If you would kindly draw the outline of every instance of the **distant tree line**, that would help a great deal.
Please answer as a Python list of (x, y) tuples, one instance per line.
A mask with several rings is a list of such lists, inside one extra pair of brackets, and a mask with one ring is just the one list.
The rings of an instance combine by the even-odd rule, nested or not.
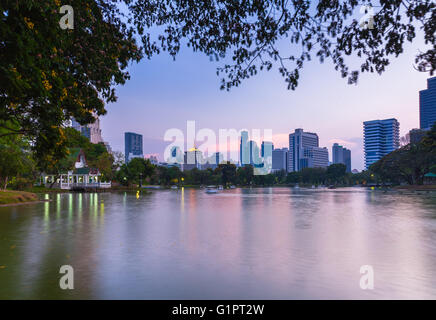
[(209, 168), (204, 170), (195, 169), (182, 171), (176, 166), (171, 167), (155, 166), (151, 164), (148, 160), (139, 158), (134, 158), (127, 164), (122, 165), (120, 170), (117, 173), (117, 181), (126, 186), (133, 184), (154, 184), (167, 186), (172, 185), (197, 186), (202, 185), (219, 185), (228, 186), (232, 185), (247, 186), (297, 185), (295, 184), (308, 185), (341, 185), (341, 186), (371, 182), (371, 176), (363, 174), (354, 175), (346, 172), (346, 166), (342, 164), (334, 164), (326, 168), (306, 168), (298, 172), (294, 172), (288, 173), (284, 170), (264, 175), (254, 175), (254, 170), (252, 166), (248, 165), (241, 167), (237, 167), (233, 164), (229, 163), (224, 163), (220, 164), (214, 169)]
[[(345, 164), (334, 164), (324, 168), (305, 168), (298, 172), (279, 171), (265, 175), (254, 175), (254, 171), (252, 166), (237, 167), (230, 163), (222, 163), (214, 169), (209, 168), (204, 170), (195, 169), (182, 171), (177, 166), (169, 167), (153, 165), (148, 159), (134, 158), (127, 164), (123, 163), (123, 153), (109, 153), (103, 144), (93, 144), (73, 128), (63, 128), (65, 142), (68, 149), (80, 148), (84, 150), (88, 166), (99, 169), (104, 180), (116, 182), (125, 186), (129, 186), (143, 184), (199, 186), (200, 185), (218, 185), (261, 186), (284, 185), (334, 185), (339, 186), (381, 184), (423, 184), (425, 174), (432, 172), (436, 174), (436, 124), (419, 143), (410, 143), (387, 155), (371, 166), (369, 170), (355, 174), (347, 173)], [(12, 135), (2, 136), (0, 127), (0, 188), (24, 189), (30, 187), (35, 183), (42, 172), (60, 175), (71, 169), (73, 163), (67, 152), (59, 161), (45, 161), (35, 161), (35, 154), (31, 147), (31, 142), (23, 135)]]

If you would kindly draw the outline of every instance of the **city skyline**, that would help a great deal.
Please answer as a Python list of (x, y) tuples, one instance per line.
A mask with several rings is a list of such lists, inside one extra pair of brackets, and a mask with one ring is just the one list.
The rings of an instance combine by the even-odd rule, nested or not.
[[(362, 74), (357, 86), (347, 84), (328, 62), (324, 64), (316, 63), (308, 64), (297, 91), (286, 91), (282, 78), (274, 72), (265, 73), (261, 76), (248, 80), (239, 87), (227, 92), (219, 90), (219, 80), (214, 73), (216, 65), (201, 55), (183, 51), (175, 63), (165, 54), (131, 67), (132, 80), (118, 89), (118, 102), (107, 106), (108, 114), (100, 119), (105, 140), (109, 141), (113, 150), (123, 151), (123, 132), (132, 131), (144, 134), (144, 154), (159, 154), (161, 161), (164, 148), (168, 143), (163, 140), (164, 132), (170, 128), (185, 128), (187, 120), (196, 120), (199, 127), (206, 127), (217, 131), (221, 128), (251, 129), (252, 128), (273, 128), (273, 142), (276, 148), (288, 147), (288, 134), (298, 128), (319, 133), (320, 145), (329, 147), (336, 142), (351, 150), (353, 157), (353, 169), (363, 170), (364, 166), (362, 123), (372, 119), (397, 118), (401, 124), (400, 137), (404, 135), (414, 128), (419, 128), (419, 91), (426, 88), (428, 73), (418, 73), (410, 63), (417, 48), (409, 46), (404, 55), (393, 61), (382, 77), (375, 74)], [(201, 112), (207, 106), (208, 112)], [(399, 78), (408, 80), (398, 81)]]

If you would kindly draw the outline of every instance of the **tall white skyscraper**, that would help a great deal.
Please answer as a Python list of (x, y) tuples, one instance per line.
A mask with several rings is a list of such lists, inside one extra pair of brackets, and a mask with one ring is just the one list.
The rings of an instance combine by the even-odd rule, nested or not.
[(93, 116), (95, 117), (95, 121), (96, 122), (85, 125), (80, 125), (73, 117), (72, 122), (72, 127), (78, 131), (84, 136), (88, 138), (90, 142), (95, 144), (104, 142), (102, 138), (100, 126), (100, 121), (98, 116)]

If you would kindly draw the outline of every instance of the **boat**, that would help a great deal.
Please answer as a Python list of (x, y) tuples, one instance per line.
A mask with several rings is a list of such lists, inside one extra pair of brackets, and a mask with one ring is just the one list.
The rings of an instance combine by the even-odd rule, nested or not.
[(314, 185), (313, 184), (311, 188), (314, 189), (317, 187)]
[(218, 190), (223, 190), (223, 186), (221, 185), (219, 185), (218, 188)]
[(177, 189), (179, 188), (175, 185), (173, 185), (172, 184), (171, 189)]
[(336, 189), (336, 186), (332, 185), (328, 186), (328, 189)]
[(231, 184), (230, 189), (235, 189), (237, 187), (233, 185), (232, 186)]
[(214, 186), (210, 186), (206, 187), (206, 188), (205, 192), (209, 194), (213, 194), (218, 193), (218, 189)]
[(297, 183), (294, 187), (294, 189), (299, 189), (300, 188), (298, 184)]

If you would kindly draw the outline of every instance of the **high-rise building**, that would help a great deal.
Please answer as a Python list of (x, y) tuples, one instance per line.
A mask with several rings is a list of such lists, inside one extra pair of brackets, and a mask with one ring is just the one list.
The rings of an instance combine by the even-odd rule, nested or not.
[(204, 164), (202, 165), (202, 169), (209, 169), (207, 168), (216, 169), (219, 165), (219, 164), (223, 163), (223, 155), (219, 152), (215, 152), (209, 157), (208, 157), (204, 160)]
[(332, 149), (332, 156), (333, 164), (341, 163), (345, 165), (346, 165), (346, 170), (347, 172), (351, 172), (351, 151), (348, 149), (341, 146), (337, 143), (334, 143)]
[(344, 163), (346, 166), (346, 172), (352, 173), (351, 172), (351, 150), (344, 148)]
[(315, 147), (308, 147), (304, 148), (304, 156), (300, 161), (300, 170), (304, 168), (324, 168), (328, 167), (329, 163), (329, 156), (328, 149), (324, 147), (325, 148)]
[(138, 158), (143, 158), (143, 138), (141, 134), (138, 134), (130, 132), (125, 132), (125, 161), (126, 165), (132, 158), (140, 157)]
[(270, 152), (273, 150), (274, 150), (274, 144), (272, 142), (268, 141), (262, 141), (261, 148), (261, 156), (262, 158), (265, 157), (265, 154), (271, 156)]
[(288, 154), (288, 150), (287, 148), (284, 148), (280, 149), (276, 149), (272, 150), (272, 171), (279, 171), (283, 170), (288, 171), (288, 165), (289, 161)]
[(258, 166), (262, 164), (263, 163), (261, 158), (260, 157), (260, 151), (258, 146), (256, 142), (251, 140), (250, 140), (248, 144), (249, 146), (249, 164), (253, 166)]
[(250, 164), (250, 150), (248, 140), (248, 133), (247, 131), (243, 131), (241, 132), (240, 147), (240, 157), (239, 162), (240, 160), (240, 166), (244, 166), (245, 165)]
[(90, 124), (82, 125), (78, 123), (73, 117), (71, 121), (71, 126), (78, 131), (84, 136), (88, 138), (90, 142), (95, 144), (100, 143), (104, 143), (102, 138), (100, 126), (100, 121), (98, 116), (95, 116), (95, 122)]
[(391, 152), (399, 148), (400, 144), (399, 129), (399, 123), (396, 119), (392, 118), (393, 119), (377, 120), (368, 121), (364, 122), (364, 142), (365, 164), (366, 170), (374, 163)]
[(185, 151), (184, 157), (184, 161), (182, 169), (182, 171), (189, 170), (196, 168), (201, 170), (202, 169), (202, 165), (204, 161), (203, 159), (202, 152), (198, 149), (194, 147), (187, 151)]
[[(325, 154), (325, 150), (316, 150), (311, 152), (306, 149), (313, 148), (319, 148), (319, 139), (317, 133), (304, 132), (303, 129), (296, 129), (295, 132), (289, 135), (289, 160), (288, 169), (290, 172), (295, 171), (299, 171), (303, 168), (308, 167), (313, 167), (316, 162), (316, 164), (323, 163), (324, 165)], [(322, 159), (318, 159), (317, 156), (321, 156)], [(328, 157), (327, 159), (327, 164), (324, 166), (328, 166)], [(328, 156), (328, 150), (326, 155)]]
[(431, 78), (427, 79), (427, 89), (419, 91), (420, 115), (420, 129), (430, 129), (436, 121), (436, 76)]

